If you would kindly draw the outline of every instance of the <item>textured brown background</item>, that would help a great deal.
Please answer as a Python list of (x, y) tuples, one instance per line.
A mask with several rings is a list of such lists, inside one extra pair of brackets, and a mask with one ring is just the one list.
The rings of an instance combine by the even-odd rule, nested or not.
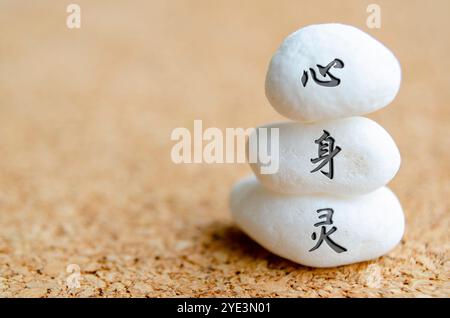
[[(314, 296), (450, 296), (449, 275), (449, 170), (450, 66), (449, 51), (450, 1), (377, 1), (382, 7), (382, 29), (369, 29), (365, 26), (367, 1), (172, 1), (75, 1), (82, 7), (82, 28), (70, 31), (65, 25), (67, 1), (9, 1), (0, 2), (0, 282), (0, 295), (45, 297), (60, 296)], [(172, 128), (183, 126), (192, 129), (194, 119), (203, 119), (205, 127), (249, 127), (280, 119), (265, 98), (263, 89), (266, 66), (272, 54), (285, 36), (304, 25), (321, 22), (342, 22), (360, 27), (385, 43), (401, 61), (404, 77), (399, 95), (391, 106), (369, 116), (385, 127), (398, 143), (403, 159), (401, 170), (391, 185), (403, 204), (407, 220), (406, 234), (401, 244), (386, 256), (371, 262), (331, 269), (313, 269), (300, 266), (272, 255), (247, 238), (231, 222), (227, 206), (227, 198), (231, 184), (251, 171), (246, 165), (174, 165), (170, 159)], [(73, 263), (81, 267), (81, 288), (69, 291), (66, 285), (66, 266)]]

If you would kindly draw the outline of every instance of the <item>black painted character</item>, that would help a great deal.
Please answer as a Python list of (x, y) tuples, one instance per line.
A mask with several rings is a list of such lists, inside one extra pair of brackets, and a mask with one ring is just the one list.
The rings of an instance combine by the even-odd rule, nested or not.
[[(333, 223), (332, 217), (334, 212), (332, 208), (317, 209), (317, 213), (325, 212), (325, 214), (319, 215), (319, 219), (325, 219), (325, 220), (314, 224), (315, 228), (321, 226), (320, 236), (315, 246), (308, 251), (311, 252), (319, 248), (324, 241), (328, 244), (329, 247), (333, 249), (337, 253), (347, 252), (347, 249), (341, 246), (335, 242), (329, 236), (338, 230), (334, 225), (329, 231), (326, 231), (326, 225), (332, 225)], [(317, 237), (316, 231), (312, 233), (311, 238), (315, 241)]]
[[(344, 64), (341, 60), (336, 58), (331, 62), (328, 65), (324, 66), (317, 64), (318, 71), (323, 78), (329, 77), (329, 80), (321, 80), (317, 78), (316, 72), (313, 68), (309, 68), (309, 70), (313, 79), (316, 84), (327, 87), (334, 87), (339, 85), (341, 80), (329, 72), (332, 67), (337, 68), (343, 68)], [(303, 71), (303, 74), (301, 80), (303, 87), (305, 87), (309, 79), (307, 71)]]
[[(327, 131), (323, 130), (322, 136), (318, 139), (313, 142), (319, 145), (318, 152), (318, 157), (310, 160), (314, 164), (320, 162), (317, 167), (310, 172), (313, 173), (320, 170), (326, 176), (331, 179), (333, 179), (334, 171), (334, 166), (333, 159), (342, 149), (338, 146), (334, 147), (335, 140), (330, 135)], [(321, 170), (327, 163), (328, 165), (328, 171)]]

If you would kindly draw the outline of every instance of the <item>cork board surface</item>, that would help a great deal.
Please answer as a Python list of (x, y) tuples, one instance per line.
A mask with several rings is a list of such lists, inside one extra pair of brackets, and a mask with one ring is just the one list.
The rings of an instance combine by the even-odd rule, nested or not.
[[(449, 1), (378, 1), (382, 10), (382, 29), (368, 29), (365, 24), (368, 1), (198, 1), (76, 1), (82, 8), (82, 29), (67, 29), (65, 22), (67, 1), (7, 1), (0, 3), (0, 241), (0, 295), (4, 297), (115, 297), (218, 296), (355, 297), (450, 296), (449, 275), (449, 162), (450, 76)], [(204, 127), (250, 127), (282, 119), (270, 106), (264, 95), (264, 77), (268, 61), (283, 38), (301, 26), (321, 22), (340, 22), (354, 25), (377, 37), (396, 54), (402, 64), (403, 80), (399, 95), (391, 105), (369, 116), (387, 129), (396, 141), (402, 154), (402, 168), (390, 185), (402, 202), (407, 220), (405, 238), (391, 253), (374, 261), (329, 269), (311, 269), (282, 259), (264, 250), (238, 230), (230, 219), (227, 203), (228, 194), (232, 183), (251, 172), (245, 164), (209, 165), (174, 165), (170, 159), (170, 132), (176, 127), (193, 128), (193, 119), (202, 119)], [(69, 289), (67, 268), (71, 263), (80, 267), (80, 287)]]

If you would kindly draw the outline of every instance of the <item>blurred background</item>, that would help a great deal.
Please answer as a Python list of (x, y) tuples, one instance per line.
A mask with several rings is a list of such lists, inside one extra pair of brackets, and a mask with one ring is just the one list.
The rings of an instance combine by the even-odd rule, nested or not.
[[(449, 1), (347, 1), (228, 0), (112, 1), (32, 1), (0, 0), (0, 255), (0, 295), (5, 297), (102, 296), (260, 296), (313, 297), (344, 296), (450, 296), (449, 279), (449, 122), (450, 116)], [(252, 127), (282, 118), (271, 107), (264, 95), (264, 78), (269, 60), (285, 36), (307, 24), (339, 22), (353, 25), (372, 35), (393, 51), (402, 65), (403, 81), (399, 94), (390, 106), (368, 116), (384, 126), (398, 144), (403, 160), (401, 169), (390, 185), (402, 202), (407, 220), (406, 234), (401, 244), (388, 255), (375, 261), (332, 269), (310, 269), (276, 257), (252, 242), (232, 224), (227, 205), (228, 193), (233, 182), (251, 172), (246, 164), (210, 165), (175, 165), (170, 159), (170, 134), (175, 127), (193, 128), (193, 119), (202, 119), (204, 127)], [(71, 29), (66, 26), (67, 5), (77, 3), (81, 9), (81, 29)], [(366, 26), (367, 5), (377, 3), (381, 9), (381, 29), (371, 29)], [(81, 287), (73, 289), (66, 287), (71, 274), (79, 274)], [(79, 266), (80, 272), (67, 272), (69, 263)]]

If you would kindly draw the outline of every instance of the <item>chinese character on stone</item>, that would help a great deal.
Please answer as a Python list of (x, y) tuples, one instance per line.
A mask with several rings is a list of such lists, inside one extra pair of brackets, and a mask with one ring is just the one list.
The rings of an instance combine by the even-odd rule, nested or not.
[[(330, 71), (331, 68), (343, 68), (344, 64), (341, 60), (336, 58), (331, 62), (328, 65), (324, 66), (317, 64), (318, 72), (320, 73), (322, 80), (318, 78), (316, 72), (313, 68), (309, 68), (310, 73), (312, 78), (315, 83), (321, 86), (330, 87), (334, 87), (340, 84), (341, 80), (333, 75)], [(309, 79), (308, 71), (303, 71), (303, 74), (301, 80), (303, 87), (305, 87)]]
[[(324, 130), (322, 136), (318, 139), (314, 141), (318, 146), (318, 157), (310, 160), (314, 164), (318, 164), (316, 168), (315, 168), (310, 172), (312, 173), (316, 172), (320, 170), (324, 175), (333, 180), (334, 170), (334, 165), (333, 158), (341, 151), (340, 147), (334, 145), (335, 141), (333, 137), (331, 137), (329, 133)], [(328, 165), (327, 170), (323, 170), (327, 164)]]
[[(337, 253), (347, 252), (347, 249), (341, 246), (331, 239), (330, 235), (337, 231), (337, 227), (333, 226), (327, 231), (327, 225), (333, 225), (332, 217), (334, 212), (331, 208), (318, 209), (316, 213), (321, 213), (326, 212), (323, 214), (319, 215), (319, 219), (325, 219), (322, 221), (314, 224), (314, 227), (318, 227), (321, 226), (320, 235), (315, 246), (308, 251), (311, 252), (317, 249), (321, 246), (323, 242), (326, 242), (328, 246), (332, 249)], [(312, 233), (311, 238), (315, 241), (317, 237), (316, 231)]]

